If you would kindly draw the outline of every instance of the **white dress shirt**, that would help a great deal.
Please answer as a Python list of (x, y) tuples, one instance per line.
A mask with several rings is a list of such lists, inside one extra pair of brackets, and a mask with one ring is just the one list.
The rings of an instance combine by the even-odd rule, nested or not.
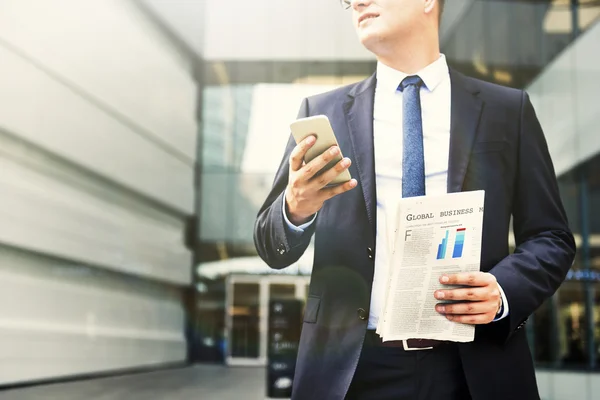
[[(407, 74), (393, 69), (379, 62), (377, 68), (373, 118), (376, 184), (377, 214), (375, 266), (368, 325), (368, 329), (376, 329), (382, 307), (383, 296), (388, 273), (389, 244), (384, 233), (388, 228), (387, 221), (395, 221), (396, 204), (402, 197), (403, 111), (402, 93), (397, 88)], [(423, 130), (426, 195), (447, 194), (448, 161), (449, 157), (451, 112), (451, 84), (448, 66), (443, 53), (437, 60), (417, 73), (424, 83), (420, 90), (420, 94)], [(300, 234), (312, 223), (314, 219), (298, 227), (294, 226), (287, 217), (284, 204), (283, 214), (289, 229)], [(502, 319), (508, 315), (508, 304), (503, 290), (500, 288), (503, 304), (503, 313), (496, 320)]]

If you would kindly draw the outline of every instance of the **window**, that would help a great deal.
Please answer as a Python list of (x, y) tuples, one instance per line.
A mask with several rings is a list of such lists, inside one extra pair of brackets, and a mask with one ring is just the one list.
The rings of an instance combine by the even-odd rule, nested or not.
[(554, 329), (549, 329), (555, 325), (553, 318), (552, 299), (549, 299), (536, 311), (533, 320), (533, 334), (531, 338), (533, 342), (529, 344), (532, 348), (535, 362), (541, 365), (548, 366), (555, 360), (555, 347), (553, 344)]
[(587, 322), (585, 308), (584, 283), (579, 282), (565, 282), (561, 287), (557, 293), (558, 313), (558, 361), (560, 365), (567, 367), (583, 367), (587, 366), (589, 359), (587, 352), (587, 343), (586, 330)]

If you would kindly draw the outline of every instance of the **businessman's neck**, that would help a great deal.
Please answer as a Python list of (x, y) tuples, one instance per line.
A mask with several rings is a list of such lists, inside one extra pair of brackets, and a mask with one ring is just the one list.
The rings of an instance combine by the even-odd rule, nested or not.
[(378, 61), (394, 69), (405, 73), (409, 75), (415, 74), (438, 59), (440, 55), (439, 41), (437, 39), (437, 32), (434, 32), (436, 36), (432, 39), (425, 36), (417, 37), (407, 40), (399, 41), (390, 46), (386, 46), (377, 56)]

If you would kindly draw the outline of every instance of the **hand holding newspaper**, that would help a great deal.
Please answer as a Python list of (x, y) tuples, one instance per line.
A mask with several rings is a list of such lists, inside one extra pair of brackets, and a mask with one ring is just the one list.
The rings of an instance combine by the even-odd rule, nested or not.
[(454, 287), (439, 283), (439, 279), (442, 274), (451, 274), (461, 272), (480, 271), (481, 242), (484, 200), (484, 191), (472, 191), (433, 196), (406, 198), (399, 200), (395, 229), (389, 231), (390, 261), (386, 292), (384, 294), (383, 308), (376, 331), (384, 341), (409, 339), (413, 338), (468, 342), (474, 340), (475, 326), (450, 321), (435, 310), (435, 305), (442, 302), (434, 298), (434, 292), (439, 289)]

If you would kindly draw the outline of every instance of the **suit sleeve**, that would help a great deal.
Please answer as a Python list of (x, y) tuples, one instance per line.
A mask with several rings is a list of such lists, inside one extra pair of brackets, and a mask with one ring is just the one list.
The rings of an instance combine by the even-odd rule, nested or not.
[[(271, 268), (282, 269), (294, 263), (302, 256), (309, 244), (315, 229), (315, 222), (309, 226), (300, 234), (293, 232), (288, 228), (283, 215), (285, 204), (284, 193), (288, 183), (289, 173), (289, 158), (296, 144), (294, 138), (290, 135), (282, 160), (278, 169), (270, 192), (258, 213), (254, 228), (254, 243), (259, 255)], [(309, 115), (307, 99), (304, 99), (297, 117), (302, 118)]]
[(576, 247), (561, 200), (555, 173), (543, 132), (528, 95), (523, 91), (521, 105), (518, 153), (518, 167), (513, 205), (513, 228), (516, 246), (514, 253), (505, 258), (490, 271), (504, 290), (510, 309), (508, 317), (496, 323), (503, 327), (500, 332), (502, 340), (508, 340), (515, 331), (521, 328), (527, 319), (545, 300), (553, 295), (563, 281), (574, 260)]

